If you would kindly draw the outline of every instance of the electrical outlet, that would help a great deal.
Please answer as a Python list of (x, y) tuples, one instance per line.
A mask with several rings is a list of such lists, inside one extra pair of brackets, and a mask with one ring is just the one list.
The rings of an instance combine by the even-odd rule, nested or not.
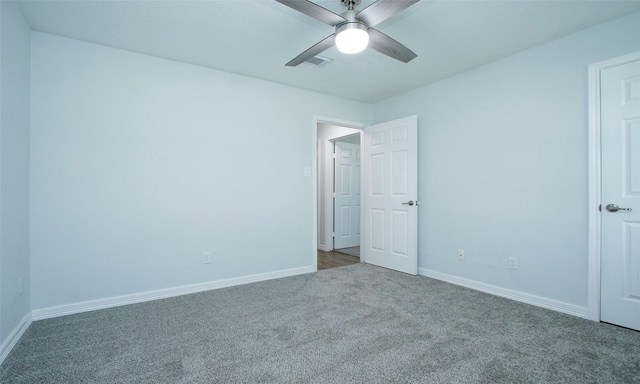
[(465, 257), (465, 251), (461, 249), (459, 249), (458, 252), (458, 257), (457, 255), (458, 260), (463, 261), (464, 261)]
[(211, 252), (204, 252), (203, 255), (203, 262), (204, 264), (208, 264), (211, 263)]
[(517, 270), (518, 268), (518, 261), (517, 257), (509, 257), (508, 261), (509, 263), (509, 268), (512, 269)]

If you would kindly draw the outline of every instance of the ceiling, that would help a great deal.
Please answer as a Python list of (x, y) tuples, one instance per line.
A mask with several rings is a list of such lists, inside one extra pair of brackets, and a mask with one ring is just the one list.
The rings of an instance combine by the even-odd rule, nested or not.
[[(397, 95), (598, 24), (640, 11), (640, 1), (533, 1), (529, 0), (475, 1), (421, 1), (375, 27), (407, 46), (419, 56), (407, 65), (369, 49), (359, 54), (345, 56), (334, 47), (322, 54), (335, 60), (321, 67), (306, 63), (293, 67), (284, 67), (286, 63), (311, 46), (333, 33), (333, 28), (272, 0), (190, 0), (134, 1), (96, 0), (69, 1), (40, 0), (36, 1), (20, 0), (21, 9), (33, 30), (231, 72), (359, 101), (372, 103)], [(346, 10), (339, 0), (313, 0), (336, 14)], [(374, 1), (363, 0), (357, 9), (362, 9)]]

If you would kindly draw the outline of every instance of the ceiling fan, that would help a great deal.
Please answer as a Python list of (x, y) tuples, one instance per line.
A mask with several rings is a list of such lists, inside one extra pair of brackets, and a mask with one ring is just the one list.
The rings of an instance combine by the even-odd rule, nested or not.
[(286, 66), (296, 66), (310, 59), (336, 44), (339, 50), (344, 53), (356, 53), (365, 49), (368, 45), (375, 50), (390, 57), (406, 63), (417, 57), (415, 53), (397, 41), (377, 30), (372, 27), (386, 20), (420, 0), (378, 0), (359, 12), (353, 8), (362, 0), (339, 0), (349, 9), (340, 15), (326, 9), (308, 0), (275, 0), (280, 3), (329, 25), (335, 27), (335, 33), (322, 40), (286, 64)]

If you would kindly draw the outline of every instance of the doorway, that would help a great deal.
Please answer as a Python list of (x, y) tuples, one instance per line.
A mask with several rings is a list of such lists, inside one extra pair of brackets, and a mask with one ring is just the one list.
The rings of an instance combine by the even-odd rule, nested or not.
[[(340, 218), (338, 233), (351, 235), (360, 230), (359, 196), (355, 197), (355, 192), (359, 192), (360, 172), (359, 165), (347, 164), (360, 154), (354, 148), (359, 147), (361, 130), (365, 126), (360, 124), (327, 120), (316, 121), (317, 147), (317, 199), (317, 259), (316, 264), (318, 270), (342, 266), (360, 262), (359, 255), (359, 237), (343, 236), (339, 240), (337, 246), (345, 248), (348, 253), (336, 252), (336, 245), (334, 241), (336, 217)], [(336, 215), (335, 192), (336, 181), (335, 169), (337, 156), (343, 159), (338, 161), (338, 188), (344, 187), (342, 192), (349, 192), (349, 196), (338, 196), (338, 215)], [(354, 150), (336, 155), (336, 142), (340, 153), (340, 148), (351, 146)], [(348, 207), (341, 203), (347, 197)], [(356, 243), (352, 244), (340, 240), (354, 241), (355, 238)], [(342, 176), (339, 171), (344, 171)]]
[[(417, 211), (419, 203), (417, 187), (418, 183), (417, 145), (418, 117), (415, 115), (369, 126), (345, 124), (313, 117), (314, 161), (317, 165), (317, 176), (314, 180), (314, 203), (317, 208), (314, 217), (315, 232), (314, 245), (316, 251), (314, 255), (317, 270), (317, 250), (329, 250), (333, 238), (332, 221), (325, 218), (333, 215), (331, 172), (332, 155), (328, 149), (330, 145), (328, 140), (318, 139), (318, 128), (320, 123), (336, 125), (340, 128), (355, 128), (360, 130), (362, 157), (361, 177), (362, 181), (362, 213), (360, 221), (362, 230), (360, 256), (360, 261), (409, 274), (416, 275), (418, 270), (417, 249), (417, 238), (418, 230)], [(319, 225), (320, 218), (324, 218), (324, 222)], [(324, 160), (318, 160), (324, 154)]]

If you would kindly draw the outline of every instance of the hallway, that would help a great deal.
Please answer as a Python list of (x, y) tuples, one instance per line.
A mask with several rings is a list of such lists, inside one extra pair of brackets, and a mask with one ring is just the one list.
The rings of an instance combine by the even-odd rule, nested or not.
[(360, 258), (342, 253), (336, 252), (334, 251), (326, 252), (318, 250), (318, 266), (317, 270), (321, 270), (345, 266), (358, 263), (360, 262)]

